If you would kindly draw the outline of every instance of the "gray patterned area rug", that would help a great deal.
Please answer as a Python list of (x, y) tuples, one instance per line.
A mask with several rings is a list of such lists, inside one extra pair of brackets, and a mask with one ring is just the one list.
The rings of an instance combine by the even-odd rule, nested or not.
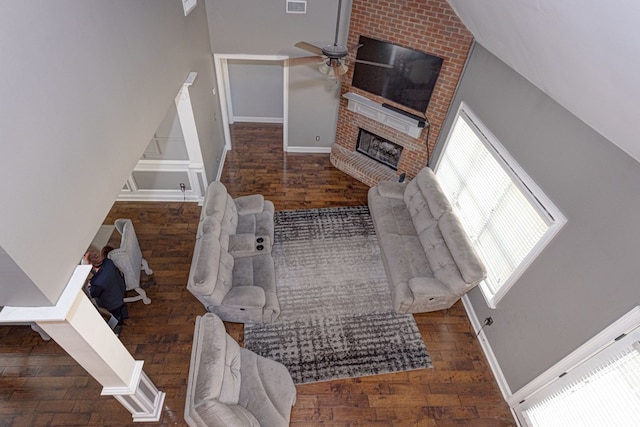
[(259, 354), (285, 364), (297, 384), (426, 368), (433, 366), (413, 317), (393, 312), (390, 292), (371, 218), (367, 206), (275, 212), (275, 240), (273, 249), (281, 308), (281, 316), (273, 324), (245, 324), (244, 342), (245, 347)]

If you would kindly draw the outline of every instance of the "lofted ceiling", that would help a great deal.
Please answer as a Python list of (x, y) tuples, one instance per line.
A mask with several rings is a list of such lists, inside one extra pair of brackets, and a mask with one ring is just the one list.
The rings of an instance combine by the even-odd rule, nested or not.
[(618, 0), (614, 2), (587, 0), (447, 0), (457, 14), (479, 43), (588, 125), (640, 162), (640, 126), (640, 52), (640, 29), (636, 26), (640, 20), (640, 0)]

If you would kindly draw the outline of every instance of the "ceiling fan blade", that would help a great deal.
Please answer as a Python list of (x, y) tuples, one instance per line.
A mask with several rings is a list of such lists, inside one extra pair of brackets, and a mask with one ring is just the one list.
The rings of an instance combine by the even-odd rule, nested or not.
[(357, 59), (355, 61), (359, 63), (361, 63), (369, 65), (376, 66), (384, 68), (394, 68), (394, 66), (389, 64), (380, 63), (369, 61)]
[(363, 46), (363, 44), (355, 44), (353, 45), (349, 45), (348, 50), (350, 53), (355, 51), (359, 49), (359, 48)]
[(306, 42), (302, 41), (295, 44), (295, 47), (306, 50), (317, 55), (323, 55), (323, 53), (322, 49), (316, 46)]
[(321, 62), (325, 59), (323, 56), (309, 56), (305, 57), (289, 58), (288, 62), (290, 66), (304, 65), (311, 64), (317, 64)]

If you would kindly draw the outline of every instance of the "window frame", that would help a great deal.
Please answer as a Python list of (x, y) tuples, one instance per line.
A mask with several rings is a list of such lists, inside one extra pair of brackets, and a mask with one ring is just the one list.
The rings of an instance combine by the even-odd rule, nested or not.
[(582, 345), (571, 352), (567, 356), (507, 398), (507, 402), (512, 409), (513, 414), (522, 426), (528, 426), (524, 413), (531, 404), (552, 394), (557, 390), (577, 377), (608, 359), (611, 354), (619, 352), (621, 348), (632, 346), (636, 342), (640, 340), (640, 306), (636, 306)]
[(485, 147), (525, 196), (549, 227), (540, 239), (495, 293), (490, 290), (488, 285), (483, 281), (478, 285), (489, 308), (495, 309), (498, 303), (515, 284), (522, 275), (553, 239), (566, 223), (567, 219), (551, 200), (510, 154), (500, 141), (465, 103), (461, 102), (457, 110), (433, 169), (436, 175), (444, 154), (452, 138), (457, 121), (461, 119), (467, 122)]

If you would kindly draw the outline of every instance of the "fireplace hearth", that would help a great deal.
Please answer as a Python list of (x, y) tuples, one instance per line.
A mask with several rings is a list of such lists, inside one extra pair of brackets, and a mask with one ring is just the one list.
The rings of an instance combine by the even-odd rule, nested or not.
[(358, 141), (357, 139), (356, 151), (361, 153), (397, 171), (397, 169), (403, 147), (390, 141), (359, 127)]

